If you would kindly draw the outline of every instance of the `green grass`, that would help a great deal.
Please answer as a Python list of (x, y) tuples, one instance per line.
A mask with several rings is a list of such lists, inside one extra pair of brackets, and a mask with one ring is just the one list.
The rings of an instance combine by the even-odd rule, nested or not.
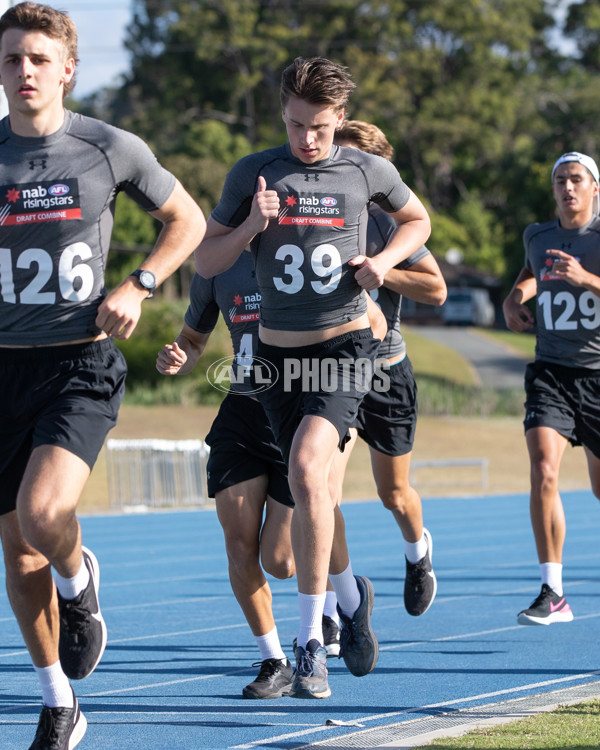
[(406, 329), (403, 333), (418, 385), (419, 411), (420, 415), (433, 416), (448, 415), (470, 417), (511, 416), (521, 416), (523, 408), (523, 388), (496, 389), (487, 386), (480, 387), (475, 370), (468, 361), (454, 350), (420, 336), (416, 329)]
[(492, 339), (499, 343), (504, 345), (515, 353), (530, 360), (534, 360), (536, 339), (535, 335), (528, 333), (516, 333), (506, 330), (502, 330), (478, 328), (477, 332), (482, 335)]
[(449, 750), (597, 750), (600, 745), (600, 700), (596, 699), (578, 704), (563, 706), (552, 712), (544, 713), (499, 726), (477, 729), (457, 738), (438, 738), (425, 747)]
[(467, 386), (477, 386), (477, 378), (474, 370), (468, 361), (454, 350), (420, 336), (414, 329), (403, 329), (403, 335), (406, 342), (409, 355), (417, 379), (424, 377), (444, 382), (450, 385)]

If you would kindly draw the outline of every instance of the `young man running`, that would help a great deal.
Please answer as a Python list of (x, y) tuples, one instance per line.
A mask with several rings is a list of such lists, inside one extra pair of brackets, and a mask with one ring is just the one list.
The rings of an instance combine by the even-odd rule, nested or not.
[(287, 478), (287, 468), (276, 445), (271, 427), (250, 381), (250, 369), (258, 342), (259, 299), (252, 259), (245, 251), (230, 269), (209, 280), (195, 275), (190, 289), (190, 303), (182, 330), (172, 344), (164, 346), (157, 358), (157, 369), (164, 375), (186, 374), (193, 370), (206, 345), (221, 312), (230, 332), (234, 354), (230, 389), (220, 407), (206, 440), (211, 449), (207, 468), (209, 496), (215, 498), (218, 517), (224, 531), (231, 587), (255, 638), (261, 658), (258, 677), (243, 689), (243, 697), (254, 699), (278, 698), (288, 693), (291, 686), (292, 668), (282, 649), (273, 616), (271, 591), (262, 569), (281, 580), (295, 575), (290, 533), (293, 502)]
[[(298, 58), (283, 71), (281, 90), (282, 114), (289, 140), (285, 145), (243, 158), (230, 172), (220, 202), (209, 219), (206, 236), (195, 255), (198, 273), (209, 278), (231, 266), (249, 244), (252, 250), (261, 299), (258, 357), (268, 362), (280, 376), (260, 396), (289, 469), (289, 483), (296, 503), (292, 521), (292, 540), (298, 580), (300, 620), (296, 652), (296, 668), (290, 696), (321, 699), (330, 695), (322, 633), (322, 619), (334, 528), (334, 502), (329, 483), (334, 457), (346, 442), (361, 399), (368, 387), (378, 344), (369, 328), (365, 292), (382, 285), (386, 272), (425, 243), (430, 231), (429, 216), (420, 201), (403, 183), (396, 169), (384, 159), (332, 145), (335, 131), (343, 123), (345, 107), (354, 85), (345, 69), (323, 58)], [(342, 619), (342, 656), (353, 675), (364, 675), (374, 668), (379, 650), (370, 622), (374, 591), (369, 580), (353, 574), (350, 565), (334, 584)], [(393, 216), (398, 228), (386, 249), (374, 259), (364, 256), (367, 206), (373, 200)]]
[[(127, 367), (112, 338), (129, 338), (140, 318), (142, 301), (184, 261), (202, 237), (205, 227), (203, 213), (172, 175), (161, 168), (146, 145), (133, 135), (65, 110), (62, 99), (74, 86), (77, 57), (77, 31), (67, 15), (47, 6), (26, 2), (12, 7), (0, 19), (0, 80), (9, 105), (9, 116), (0, 122), (0, 176), (4, 200), (0, 222), (0, 534), (5, 558), (8, 595), (41, 685), (44, 706), (31, 750), (69, 750), (78, 744), (87, 727), (68, 679), (83, 679), (94, 670), (104, 651), (107, 635), (98, 600), (99, 568), (95, 556), (83, 546), (75, 508), (108, 430), (115, 424)], [(108, 250), (115, 196), (123, 189), (164, 225), (150, 258), (114, 291), (106, 295), (103, 275)]]
[(537, 330), (535, 362), (528, 365), (525, 376), (526, 412), (524, 424), (531, 469), (530, 513), (540, 567), (542, 584), (540, 594), (528, 608), (518, 613), (517, 622), (523, 625), (545, 625), (573, 620), (573, 614), (564, 594), (562, 576), (562, 552), (566, 531), (564, 510), (559, 492), (560, 465), (567, 443), (584, 446), (593, 493), (600, 498), (600, 220), (597, 215), (599, 171), (595, 161), (585, 154), (572, 152), (561, 155), (552, 169), (552, 185), (559, 218), (546, 223), (529, 225), (524, 231), (525, 264), (503, 306), (507, 327), (516, 332), (532, 329), (534, 319), (525, 303), (536, 295)]
[[(437, 582), (432, 566), (433, 545), (431, 535), (424, 526), (421, 498), (410, 482), (410, 463), (417, 419), (417, 388), (400, 327), (401, 304), (403, 294), (417, 301), (438, 306), (446, 300), (446, 285), (438, 265), (429, 251), (424, 246), (386, 274), (383, 286), (369, 292), (372, 298), (384, 313), (387, 323), (387, 334), (379, 348), (378, 360), (385, 360), (384, 373), (386, 380), (385, 386), (380, 376), (375, 377), (371, 389), (360, 404), (356, 425), (359, 436), (369, 445), (373, 473), (380, 498), (393, 515), (403, 535), (406, 566), (404, 590), (404, 604), (409, 615), (420, 616), (428, 610), (436, 596)], [(354, 148), (392, 160), (393, 148), (381, 130), (372, 124), (360, 121), (347, 121), (336, 131), (335, 144)], [(367, 255), (372, 258), (382, 251), (395, 230), (395, 225), (390, 215), (374, 204), (369, 209), (367, 232)], [(351, 451), (347, 449), (340, 457), (341, 479)]]

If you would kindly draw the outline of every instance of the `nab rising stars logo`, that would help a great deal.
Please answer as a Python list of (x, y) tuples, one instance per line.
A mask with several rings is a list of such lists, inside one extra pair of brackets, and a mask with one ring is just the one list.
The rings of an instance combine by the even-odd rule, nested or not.
[[(540, 271), (540, 281), (551, 281), (553, 280), (564, 281), (564, 278), (553, 272), (554, 263), (560, 260), (559, 258), (548, 257), (545, 261), (545, 265)], [(581, 262), (580, 258), (577, 256), (572, 256), (579, 262)], [(568, 248), (565, 248), (565, 242), (562, 249), (566, 250), (570, 248), (570, 242)]]
[[(232, 324), (239, 323), (247, 323), (259, 320), (259, 315), (261, 296), (258, 292), (251, 294), (247, 294), (243, 296), (239, 293), (234, 296), (233, 301), (234, 305), (229, 310), (229, 318)], [(243, 305), (242, 311), (238, 312), (239, 308)]]

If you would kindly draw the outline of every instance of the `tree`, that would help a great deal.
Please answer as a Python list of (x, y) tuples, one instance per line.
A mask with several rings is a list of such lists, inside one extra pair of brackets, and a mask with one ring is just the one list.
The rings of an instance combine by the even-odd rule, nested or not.
[[(214, 206), (226, 171), (243, 153), (281, 143), (285, 138), (279, 107), (279, 82), (282, 68), (296, 56), (323, 55), (348, 66), (357, 84), (349, 115), (379, 124), (396, 148), (396, 163), (406, 181), (429, 203), (437, 227), (461, 225), (465, 255), (478, 265), (512, 274), (521, 250), (520, 236), (525, 223), (537, 217), (530, 207), (547, 206), (547, 183), (531, 177), (541, 173), (566, 139), (565, 119), (573, 114), (590, 144), (590, 116), (596, 110), (589, 79), (578, 62), (566, 60), (549, 45), (548, 34), (553, 27), (556, 0), (433, 0), (328, 0), (134, 0), (134, 16), (126, 42), (132, 58), (131, 75), (109, 103), (115, 120), (150, 140), (163, 161), (167, 161), (206, 208)], [(445, 231), (432, 236), (431, 244), (444, 253)], [(572, 84), (570, 91), (561, 79), (565, 74)]]

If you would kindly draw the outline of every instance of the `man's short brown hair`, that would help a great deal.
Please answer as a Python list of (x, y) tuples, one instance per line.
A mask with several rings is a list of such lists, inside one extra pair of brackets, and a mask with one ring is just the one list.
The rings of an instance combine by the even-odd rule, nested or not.
[(280, 96), (282, 109), (284, 109), (290, 97), (293, 96), (312, 104), (329, 106), (336, 112), (342, 111), (347, 105), (350, 96), (355, 86), (346, 68), (327, 59), (318, 57), (310, 58), (297, 57), (283, 72), (281, 81)]
[[(72, 57), (76, 64), (78, 60), (78, 46), (77, 31), (75, 25), (67, 13), (55, 9), (49, 6), (32, 2), (22, 2), (7, 10), (0, 18), (0, 42), (5, 31), (9, 29), (19, 29), (27, 31), (38, 31), (58, 42), (64, 47), (67, 59)], [(75, 76), (64, 85), (64, 96), (68, 95), (73, 89), (75, 85)]]
[(351, 142), (360, 150), (383, 157), (391, 161), (393, 157), (394, 152), (393, 148), (382, 131), (376, 126), (372, 124), (357, 120), (348, 120), (343, 123), (340, 128), (336, 130), (334, 140), (336, 143)]

